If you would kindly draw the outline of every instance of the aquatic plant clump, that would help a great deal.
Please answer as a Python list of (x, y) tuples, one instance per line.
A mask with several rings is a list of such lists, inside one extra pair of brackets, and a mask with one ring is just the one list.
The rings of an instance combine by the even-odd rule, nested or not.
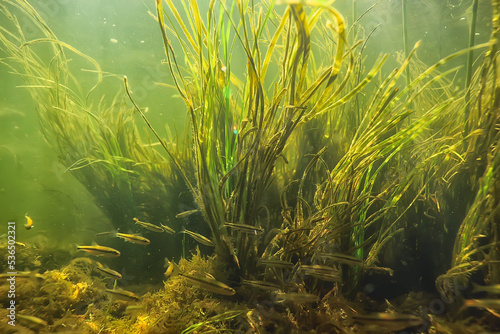
[[(261, 212), (272, 212), (263, 201), (273, 182), (276, 164), (293, 133), (300, 124), (348, 101), (367, 84), (383, 64), (384, 58), (380, 59), (369, 74), (355, 87), (349, 90), (344, 88), (349, 78), (353, 58), (346, 44), (345, 23), (341, 14), (332, 7), (318, 6), (307, 16), (303, 5), (290, 5), (281, 17), (274, 11), (274, 3), (264, 3), (247, 8), (240, 2), (220, 4), (218, 16), (212, 1), (206, 22), (202, 17), (195, 1), (186, 2), (188, 27), (172, 2), (167, 2), (171, 14), (164, 10), (161, 2), (157, 1), (158, 20), (162, 33), (168, 65), (179, 93), (185, 101), (191, 118), (197, 184), (191, 188), (211, 231), (217, 254), (234, 270), (252, 271), (258, 255), (258, 239), (248, 234), (242, 234), (234, 241), (230, 240), (226, 222), (256, 227), (262, 224)], [(325, 64), (317, 64), (310, 61), (311, 31), (326, 23), (324, 16), (331, 20), (326, 28), (335, 38), (337, 47), (333, 55), (324, 54)], [(233, 50), (238, 43), (246, 57), (245, 82), (232, 66)], [(171, 45), (169, 33), (184, 45), (183, 51), (188, 61), (185, 68), (177, 63), (177, 56)], [(269, 228), (286, 228), (279, 223), (265, 226)], [(284, 64), (281, 68), (275, 68), (273, 61)], [(237, 22), (233, 17), (234, 11), (240, 16)], [(267, 14), (263, 19), (260, 14), (264, 9)], [(167, 29), (166, 22), (171, 22), (172, 28)], [(340, 76), (341, 69), (347, 72)], [(278, 28), (269, 29), (271, 24)], [(344, 58), (345, 50), (349, 56)], [(240, 262), (237, 258), (247, 259)], [(350, 64), (342, 65), (350, 60)]]

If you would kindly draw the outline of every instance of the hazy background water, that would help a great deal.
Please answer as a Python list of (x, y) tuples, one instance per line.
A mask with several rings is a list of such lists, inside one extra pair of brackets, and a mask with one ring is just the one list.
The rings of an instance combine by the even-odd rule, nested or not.
[[(24, 214), (28, 213), (35, 220), (35, 228), (29, 231), (19, 228), (17, 238), (23, 242), (38, 239), (42, 242), (59, 243), (63, 246), (89, 239), (97, 229), (102, 231), (109, 227), (106, 219), (83, 186), (72, 177), (59, 162), (53, 151), (44, 141), (40, 131), (35, 106), (26, 89), (17, 87), (23, 83), (20, 77), (9, 73), (6, 66), (0, 65), (0, 218), (3, 223), (12, 220), (25, 224)], [(103, 71), (128, 77), (137, 103), (143, 108), (148, 108), (148, 117), (161, 134), (165, 134), (165, 124), (181, 133), (185, 130), (185, 106), (175, 90), (157, 86), (155, 82), (172, 83), (166, 66), (161, 63), (165, 56), (158, 24), (149, 13), (155, 13), (155, 1), (127, 2), (115, 0), (38, 0), (30, 2), (47, 22), (58, 38), (98, 61)], [(468, 31), (471, 15), (470, 6), (473, 1), (445, 0), (407, 0), (408, 20), (408, 43), (411, 48), (419, 40), (423, 41), (417, 55), (428, 65), (451, 53), (468, 47)], [(390, 57), (383, 70), (389, 72), (398, 65), (397, 58), (403, 51), (401, 0), (383, 0), (359, 21), (366, 33), (378, 26), (370, 39), (364, 52), (368, 67), (380, 53), (388, 53)], [(349, 24), (377, 1), (367, 0), (356, 1), (338, 0), (334, 5), (342, 12)], [(480, 0), (478, 14), (476, 44), (487, 41), (489, 37), (491, 14), (490, 1)], [(110, 77), (103, 82), (104, 89), (110, 100), (123, 83), (117, 78)], [(94, 78), (87, 72), (75, 70), (74, 74), (80, 79), (83, 86), (91, 88)], [(451, 67), (465, 64), (465, 55), (446, 65)], [(74, 68), (92, 69), (89, 63), (75, 61)], [(29, 41), (30, 37), (30, 23), (21, 21)], [(200, 1), (200, 10), (206, 14), (208, 1)], [(463, 85), (464, 69), (458, 75), (457, 86)], [(282, 13), (284, 5), (280, 5), (275, 8)], [(78, 58), (69, 52), (67, 58)], [(146, 132), (145, 125), (139, 127)]]

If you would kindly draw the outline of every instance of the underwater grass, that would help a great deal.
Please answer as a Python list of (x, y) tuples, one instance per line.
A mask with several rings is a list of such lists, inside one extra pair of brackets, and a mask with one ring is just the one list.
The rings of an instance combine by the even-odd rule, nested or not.
[[(194, 1), (183, 2), (190, 27), (185, 23), (171, 2), (166, 1), (173, 18), (164, 10), (161, 2), (157, 1), (158, 22), (161, 28), (168, 65), (177, 87), (187, 106), (193, 128), (193, 140), (196, 150), (197, 187), (195, 197), (211, 230), (217, 253), (235, 269), (235, 253), (243, 271), (256, 260), (256, 240), (253, 236), (239, 235), (231, 246), (224, 222), (236, 222), (251, 226), (259, 226), (259, 212), (264, 207), (262, 200), (273, 182), (275, 166), (296, 127), (331, 108), (343, 104), (356, 95), (373, 77), (383, 64), (384, 58), (380, 59), (369, 74), (355, 87), (339, 98), (351, 74), (353, 61), (351, 50), (347, 49), (348, 58), (344, 58), (346, 40), (344, 19), (334, 8), (318, 6), (307, 16), (302, 5), (288, 6), (282, 17), (276, 15), (261, 17), (259, 6), (253, 6), (245, 11), (242, 2), (234, 2), (229, 9), (224, 3), (220, 3), (220, 15), (209, 13), (205, 24)], [(328, 29), (336, 40), (336, 50), (330, 64), (323, 64), (323, 69), (309, 69), (310, 45), (310, 35), (321, 15), (326, 15), (336, 23)], [(247, 63), (245, 84), (241, 85), (231, 67), (232, 53), (227, 51), (228, 42), (223, 40), (219, 48), (217, 42), (221, 31), (226, 31), (222, 37), (227, 38), (232, 34), (245, 52)], [(171, 33), (182, 44), (188, 70), (180, 67), (177, 63), (167, 32)], [(269, 66), (276, 56), (283, 58), (282, 66), (273, 77), (267, 77)], [(349, 59), (348, 68), (342, 79), (339, 74), (345, 59)], [(268, 28), (267, 23), (272, 21), (277, 28), (272, 33)], [(261, 6), (267, 6), (268, 13), (272, 12), (273, 4), (264, 2)], [(234, 10), (241, 16), (237, 24), (232, 17)], [(173, 26), (165, 28), (164, 15)], [(269, 45), (260, 45), (260, 39), (271, 41)], [(317, 78), (309, 78), (310, 73), (316, 73)], [(343, 80), (337, 85), (333, 84), (338, 80)], [(227, 30), (220, 29), (227, 24)]]
[[(500, 208), (497, 192), (498, 185), (496, 179), (499, 174), (498, 165), (499, 161), (498, 144), (500, 137), (498, 126), (500, 115), (498, 107), (500, 96), (497, 88), (498, 78), (497, 66), (499, 57), (498, 50), (498, 36), (500, 29), (500, 2), (495, 0), (493, 4), (493, 24), (489, 50), (485, 53), (482, 65), (477, 70), (470, 87), (477, 87), (477, 94), (471, 95), (467, 94), (464, 103), (470, 107), (470, 112), (462, 130), (469, 134), (464, 139), (464, 148), (465, 152), (461, 153), (464, 163), (468, 168), (460, 173), (471, 180), (468, 184), (474, 196), (457, 233), (453, 250), (451, 267), (447, 272), (436, 279), (436, 285), (440, 293), (450, 297), (458, 286), (467, 284), (472, 275), (482, 269), (493, 284), (499, 282), (500, 276), (495, 261), (499, 259), (498, 246), (498, 228), (496, 222)], [(470, 96), (475, 96), (469, 100)]]
[[(355, 63), (353, 51), (360, 43), (348, 48), (343, 17), (332, 7), (312, 6), (309, 15), (301, 5), (289, 5), (281, 18), (274, 16), (276, 31), (262, 40), (270, 41), (265, 58), (260, 55), (265, 46), (255, 47), (266, 28), (252, 13), (259, 13), (258, 6), (243, 14), (240, 2), (233, 3), (230, 9), (221, 4), (221, 12), (216, 23), (211, 24), (212, 14), (207, 17), (207, 28), (192, 0), (184, 3), (190, 28), (182, 22), (181, 16), (171, 3), (167, 1), (175, 22), (157, 1), (158, 16), (170, 71), (187, 106), (192, 121), (197, 160), (197, 201), (211, 229), (218, 255), (232, 266), (239, 265), (242, 275), (255, 275), (253, 264), (262, 248), (266, 257), (289, 261), (293, 258), (310, 258), (317, 250), (338, 243), (342, 252), (354, 255), (369, 267), (374, 266), (383, 246), (398, 234), (404, 234), (405, 215), (421, 196), (430, 201), (440, 202), (431, 190), (433, 182), (445, 177), (449, 180), (456, 174), (441, 167), (436, 173), (425, 173), (437, 167), (442, 157), (457, 157), (464, 162), (457, 143), (439, 139), (449, 137), (459, 141), (458, 135), (443, 132), (425, 139), (447, 114), (452, 114), (456, 97), (445, 78), (456, 73), (457, 68), (438, 74), (437, 69), (452, 59), (472, 50), (487, 47), (490, 43), (457, 52), (418, 73), (411, 80), (409, 63), (419, 44), (408, 55), (401, 67), (382, 79), (369, 100), (365, 102), (363, 117), (346, 125), (344, 118), (336, 116), (332, 111), (343, 108), (379, 73), (386, 58), (382, 55), (369, 72), (361, 79), (352, 75)], [(300, 133), (318, 152), (307, 165), (300, 158), (303, 167), (295, 169), (298, 194), (293, 197), (294, 209), (282, 198), (283, 223), (268, 226), (288, 231), (286, 238), (279, 233), (267, 244), (260, 246), (252, 236), (240, 235), (229, 241), (228, 232), (223, 226), (226, 221), (258, 226), (260, 219), (256, 213), (262, 205), (261, 201), (275, 176), (274, 169), (280, 156), (288, 163), (283, 153), (297, 127), (307, 128), (307, 123), (326, 114), (331, 121), (329, 133), (339, 132), (350, 140), (331, 168), (323, 159), (324, 148), (329, 146), (322, 136), (309, 136), (307, 130)], [(223, 9), (247, 58), (247, 81), (243, 87), (232, 82), (241, 83), (234, 73), (220, 70), (231, 68), (231, 57), (214, 46), (219, 30), (211, 27), (224, 27)], [(320, 27), (322, 14), (336, 22), (333, 36), (336, 45), (331, 62), (318, 64), (310, 52), (311, 31), (316, 28), (323, 33), (330, 31)], [(184, 68), (178, 65), (167, 32), (171, 33), (183, 44), (189, 70), (183, 75)], [(318, 171), (315, 175), (318, 190), (304, 193), (304, 181), (315, 164), (323, 165), (327, 174)], [(275, 52), (281, 65), (267, 90), (262, 86)], [(394, 183), (383, 183), (388, 170), (397, 170), (410, 156), (415, 162), (400, 171)], [(416, 112), (412, 107), (415, 101), (428, 101), (430, 96), (434, 102)], [(401, 89), (395, 84), (406, 70), (407, 86)], [(238, 129), (237, 137), (228, 141), (226, 134), (233, 126)], [(236, 25), (230, 13), (239, 9), (240, 22)], [(237, 163), (228, 166), (221, 159), (221, 152), (226, 154), (222, 157)], [(172, 27), (167, 29), (161, 15), (168, 18)], [(179, 26), (189, 43), (185, 43), (175, 25)], [(224, 96), (228, 86), (233, 95)], [(436, 85), (441, 92), (438, 96), (433, 90)], [(224, 58), (228, 62), (223, 65), (217, 60)], [(423, 147), (433, 149), (425, 153)], [(227, 100), (222, 104), (221, 95)], [(217, 124), (214, 119), (224, 120)], [(279, 41), (286, 36), (280, 46)]]
[[(336, 124), (332, 122), (327, 133), (341, 133), (352, 140), (351, 145), (329, 141), (327, 135), (311, 137), (301, 133), (303, 141), (314, 137), (320, 141), (312, 147), (324, 146), (335, 153), (342, 149), (340, 160), (334, 162), (335, 166), (324, 183), (316, 186), (313, 199), (310, 194), (305, 202), (300, 192), (295, 211), (296, 223), (302, 221), (303, 239), (285, 252), (278, 245), (276, 255), (296, 252), (299, 244), (307, 244), (307, 250), (300, 254), (300, 258), (310, 258), (312, 254), (339, 251), (355, 255), (365, 263), (367, 269), (374, 266), (383, 246), (398, 234), (404, 234), (405, 214), (439, 177), (431, 174), (429, 180), (421, 177), (440, 163), (441, 157), (456, 153), (457, 145), (450, 146), (444, 141), (438, 143), (429, 130), (448, 113), (452, 113), (453, 95), (449, 92), (436, 98), (441, 102), (435, 103), (422, 113), (407, 109), (411, 102), (417, 99), (428, 100), (430, 94), (434, 94), (430, 88), (450, 73), (455, 73), (455, 69), (443, 74), (433, 73), (441, 65), (466, 51), (462, 51), (447, 58), (419, 74), (410, 85), (400, 92), (393, 84), (398, 78), (395, 72), (387, 77), (373, 94), (364, 118), (358, 123), (352, 123), (355, 118), (343, 118), (333, 112), (329, 118), (338, 120)], [(308, 217), (302, 217), (303, 207), (307, 202), (316, 204), (307, 206)], [(391, 171), (398, 171), (395, 179), (386, 180)], [(356, 285), (356, 280), (348, 280), (343, 286)], [(413, 163), (404, 167), (409, 158)], [(322, 164), (328, 171), (328, 165), (322, 160)], [(413, 118), (407, 125), (402, 121)], [(460, 138), (460, 132), (456, 132), (455, 138)], [(398, 73), (402, 73), (404, 69), (398, 69)], [(306, 237), (309, 228), (312, 232)], [(320, 255), (318, 262), (323, 262)]]

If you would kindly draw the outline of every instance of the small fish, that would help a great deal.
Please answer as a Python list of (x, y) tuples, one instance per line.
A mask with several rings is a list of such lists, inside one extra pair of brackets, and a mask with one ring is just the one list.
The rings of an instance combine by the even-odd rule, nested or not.
[(194, 210), (185, 211), (177, 214), (175, 217), (176, 218), (186, 218), (191, 215), (200, 211), (198, 209), (194, 209)]
[(83, 250), (93, 255), (98, 256), (102, 256), (110, 258), (117, 257), (118, 257), (122, 254), (117, 250), (109, 247), (97, 245), (93, 245), (91, 246), (77, 246), (78, 251), (79, 250)]
[(145, 306), (143, 305), (130, 305), (128, 306), (127, 306), (124, 312), (125, 315), (134, 315), (139, 312), (145, 311)]
[(172, 229), (172, 228), (161, 223), (160, 224), (161, 226), (167, 233), (174, 234), (176, 233), (175, 230)]
[(20, 314), (16, 314), (16, 317), (26, 322), (27, 322), (41, 326), (48, 326), (47, 322), (44, 320), (34, 316)]
[(25, 218), (27, 219), (27, 223), (23, 226), (27, 229), (25, 230), (29, 230), (34, 227), (33, 222), (33, 221), (26, 213)]
[(285, 268), (283, 269), (291, 268), (295, 265), (294, 264), (288, 261), (279, 260), (269, 259), (260, 259), (258, 262), (259, 265), (263, 265), (268, 266), (279, 268)]
[(179, 233), (185, 233), (189, 235), (198, 242), (207, 246), (213, 247), (215, 246), (213, 242), (211, 240), (204, 236), (200, 234), (184, 229)]
[(43, 280), (43, 276), (36, 271), (30, 272), (32, 271), (23, 271), (25, 272), (8, 273), (4, 273), (0, 274), (0, 279), (2, 283), (7, 281), (4, 280), (9, 278), (14, 277), (17, 279), (36, 279)]
[(280, 286), (279, 286), (275, 284), (263, 281), (243, 280), (242, 281), (243, 284), (258, 288), (263, 290), (272, 291), (280, 290)]
[(472, 282), (473, 288), (472, 292), (474, 293), (485, 292), (489, 294), (496, 295), (500, 294), (500, 284), (490, 285), (482, 286)]
[(163, 227), (162, 226), (158, 226), (154, 224), (149, 223), (140, 221), (136, 218), (133, 218), (133, 219), (136, 223), (149, 230), (155, 232), (163, 232), (165, 231)]
[(258, 235), (262, 234), (264, 231), (261, 227), (255, 227), (250, 225), (233, 223), (225, 223), (224, 226), (240, 231), (243, 233), (253, 234)]
[[(95, 236), (98, 237), (113, 235), (116, 232), (98, 232), (100, 233), (96, 233)], [(116, 235), (115, 236), (116, 238)]]
[(313, 294), (303, 293), (276, 293), (275, 296), (275, 301), (279, 303), (290, 301), (298, 303), (307, 303), (318, 302), (319, 300), (319, 296)]
[(339, 281), (340, 279), (340, 274), (339, 270), (335, 269), (336, 268), (326, 266), (318, 265), (302, 265), (298, 268), (305, 272), (305, 274), (313, 276), (325, 281)]
[(15, 244), (23, 247), (24, 247), (28, 246), (24, 243), (16, 241)]
[(129, 291), (121, 289), (116, 289), (114, 290), (110, 289), (106, 289), (106, 292), (117, 298), (127, 301), (140, 301), (140, 297), (137, 295)]
[(358, 322), (364, 326), (368, 326), (382, 328), (387, 329), (393, 331), (398, 331), (406, 329), (411, 327), (422, 326), (425, 321), (421, 318), (413, 315), (407, 314), (400, 314), (378, 313), (374, 313), (366, 315), (354, 315), (353, 318), (356, 322)]
[(468, 299), (470, 300), (465, 300), (464, 305), (464, 306), (469, 307), (487, 308), (492, 308), (500, 310), (500, 299)]
[(352, 265), (363, 266), (364, 262), (361, 260), (355, 257), (339, 253), (321, 253), (320, 252), (319, 257), (329, 259), (335, 262), (344, 264), (348, 265)]
[(127, 234), (114, 231), (112, 232), (105, 232), (97, 233), (96, 235), (97, 237), (110, 235), (113, 237), (118, 237), (130, 242), (142, 245), (146, 245), (150, 244), (150, 240), (138, 235), (132, 234)]
[(97, 266), (96, 269), (108, 276), (109, 276), (116, 279), (122, 279), (122, 275), (118, 272), (106, 267), (99, 262), (97, 262)]
[(182, 274), (178, 274), (187, 279), (190, 284), (198, 286), (204, 289), (213, 293), (222, 295), (231, 296), (237, 292), (233, 288), (223, 283), (216, 280), (210, 278), (210, 279), (188, 275)]
[(173, 262), (168, 261), (169, 265), (165, 274), (166, 277), (180, 276), (186, 278), (191, 285), (195, 285), (213, 293), (222, 295), (231, 296), (237, 292), (234, 289), (227, 285), (212, 278), (207, 278), (194, 276), (181, 273), (177, 265)]
[(127, 241), (138, 244), (142, 245), (146, 245), (150, 244), (150, 240), (138, 235), (130, 234), (118, 233), (117, 231), (116, 235), (121, 238)]
[(495, 316), (499, 318), (500, 318), (500, 299), (470, 299), (464, 301), (464, 306), (463, 304), (462, 309), (472, 307), (477, 308), (481, 308), (485, 309)]

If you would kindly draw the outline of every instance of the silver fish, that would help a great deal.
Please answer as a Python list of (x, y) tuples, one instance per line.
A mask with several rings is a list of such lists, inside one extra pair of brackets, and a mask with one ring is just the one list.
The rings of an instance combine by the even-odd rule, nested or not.
[(172, 229), (172, 228), (161, 223), (160, 224), (162, 228), (163, 228), (165, 232), (172, 234), (175, 234), (176, 233), (175, 230)]
[(264, 231), (261, 227), (257, 227), (249, 225), (244, 224), (230, 223), (225, 223), (224, 226), (229, 227), (235, 230), (237, 230), (243, 233), (258, 235), (262, 234)]
[(78, 251), (79, 250), (83, 250), (93, 255), (98, 256), (102, 256), (111, 258), (116, 257), (118, 257), (122, 254), (117, 250), (109, 247), (96, 245), (92, 245), (94, 246), (77, 246)]
[(335, 262), (344, 264), (349, 265), (363, 266), (364, 262), (361, 260), (355, 257), (339, 253), (321, 253), (320, 252), (319, 257), (329, 259)]
[(117, 298), (128, 301), (140, 301), (140, 297), (137, 295), (129, 291), (121, 289), (111, 290), (113, 289), (106, 289), (106, 292)]
[(222, 295), (231, 296), (237, 292), (234, 289), (227, 285), (212, 278), (199, 277), (185, 274), (181, 273), (177, 265), (173, 262), (168, 261), (169, 266), (166, 272), (165, 271), (165, 276), (169, 277), (174, 276), (180, 276), (185, 278), (189, 283), (193, 285), (198, 286), (210, 292)]
[(482, 286), (472, 282), (473, 288), (472, 292), (476, 293), (481, 292), (485, 292), (489, 294), (496, 295), (500, 294), (500, 284), (490, 285)]
[(304, 271), (305, 274), (313, 276), (325, 281), (339, 281), (340, 279), (340, 272), (335, 268), (326, 266), (318, 265), (302, 265), (298, 268), (303, 271)]
[(213, 242), (211, 240), (204, 236), (195, 232), (190, 231), (185, 229), (184, 229), (179, 233), (184, 233), (189, 235), (198, 242), (207, 246), (213, 247), (215, 246)]
[(122, 279), (122, 275), (118, 272), (107, 267), (106, 267), (99, 262), (97, 262), (97, 266), (96, 269), (108, 276), (117, 279)]
[(242, 284), (243, 284), (258, 288), (263, 290), (272, 291), (280, 290), (280, 286), (279, 286), (275, 284), (263, 281), (246, 280), (242, 280)]
[(291, 268), (295, 265), (294, 264), (288, 261), (277, 260), (271, 259), (260, 259), (259, 261), (258, 259), (258, 264), (261, 265), (269, 266), (279, 268)]
[(99, 237), (102, 236), (110, 235), (113, 237), (118, 237), (130, 242), (143, 245), (146, 245), (150, 244), (150, 240), (138, 235), (132, 234), (128, 234), (117, 232), (100, 232), (102, 233), (98, 233), (95, 235)]
[(290, 301), (298, 303), (310, 303), (319, 301), (319, 296), (313, 294), (305, 293), (278, 293), (273, 297), (275, 297), (275, 301), (279, 303)]
[(382, 328), (387, 329), (393, 331), (399, 331), (411, 327), (422, 326), (425, 321), (421, 318), (413, 315), (407, 314), (400, 314), (378, 313), (374, 313), (366, 315), (356, 315), (352, 318), (364, 326), (369, 326), (375, 329), (378, 328)]
[(175, 217), (176, 218), (185, 218), (193, 214), (198, 212), (199, 211), (198, 209), (194, 209), (194, 210), (185, 211), (177, 214)]
[(47, 322), (44, 320), (34, 316), (20, 314), (16, 314), (16, 317), (24, 321), (25, 322), (34, 324), (40, 326), (48, 326)]
[(153, 224), (145, 222), (140, 221), (136, 218), (133, 218), (137, 225), (138, 224), (147, 229), (151, 231), (160, 233), (165, 231), (163, 227)]

